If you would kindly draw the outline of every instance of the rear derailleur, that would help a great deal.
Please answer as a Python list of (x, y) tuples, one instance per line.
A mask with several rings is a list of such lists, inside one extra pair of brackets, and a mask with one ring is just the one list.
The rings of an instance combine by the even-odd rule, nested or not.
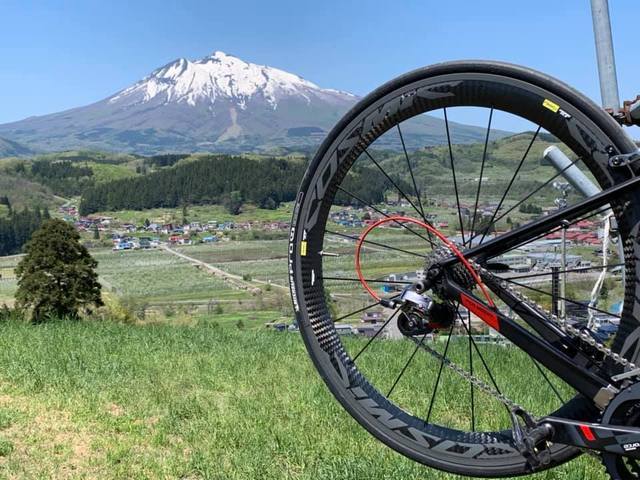
[(455, 321), (456, 311), (454, 305), (449, 302), (441, 302), (417, 292), (413, 286), (407, 286), (400, 295), (389, 300), (382, 300), (383, 305), (392, 308), (400, 308), (397, 321), (398, 328), (403, 335), (410, 337), (429, 334), (436, 330), (446, 329), (451, 327)]

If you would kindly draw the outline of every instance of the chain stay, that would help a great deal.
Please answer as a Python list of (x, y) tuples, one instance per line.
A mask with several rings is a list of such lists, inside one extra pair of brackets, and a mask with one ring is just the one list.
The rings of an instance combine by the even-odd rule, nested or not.
[(492, 274), (487, 270), (474, 262), (471, 262), (475, 269), (477, 267), (481, 275), (489, 275), (500, 281), (500, 285), (522, 301), (533, 307), (540, 313), (548, 318), (566, 334), (587, 344), (617, 364), (628, 369), (623, 378), (640, 375), (640, 369), (634, 364), (625, 358), (598, 341), (587, 333), (570, 325), (551, 312), (545, 309), (509, 284), (507, 282)]
[[(550, 319), (558, 327), (569, 336), (587, 344), (617, 364), (625, 368), (625, 372), (611, 378), (615, 381), (633, 377), (640, 377), (640, 368), (620, 355), (604, 345), (585, 332), (570, 325), (563, 321), (556, 315), (541, 306), (500, 278), (496, 276), (474, 261), (469, 262), (481, 276), (490, 276), (500, 281), (500, 285), (520, 300), (535, 308), (538, 312)], [(502, 403), (511, 411), (519, 410), (528, 413), (518, 404), (476, 376), (470, 373), (438, 352), (414, 337), (409, 337), (419, 346), (470, 383), (476, 388), (491, 396)]]

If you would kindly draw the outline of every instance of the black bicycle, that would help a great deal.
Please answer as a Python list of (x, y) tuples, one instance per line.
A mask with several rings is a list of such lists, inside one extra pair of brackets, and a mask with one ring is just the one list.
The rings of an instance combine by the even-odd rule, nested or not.
[[(314, 364), (337, 400), (359, 423), (382, 442), (410, 458), (435, 468), (469, 476), (519, 475), (554, 467), (586, 452), (600, 456), (612, 478), (640, 478), (640, 366), (640, 242), (640, 150), (619, 125), (639, 123), (630, 109), (615, 118), (567, 85), (533, 70), (504, 63), (475, 61), (438, 64), (403, 75), (372, 92), (343, 117), (321, 145), (303, 179), (293, 215), (288, 262), (290, 284), (298, 325)], [(562, 167), (549, 161), (549, 149), (561, 152), (567, 162)], [(427, 127), (442, 133), (431, 141), (419, 132)], [(590, 181), (596, 190), (586, 195), (578, 183)], [(482, 130), (469, 128), (472, 119), (484, 122)], [(616, 332), (611, 338), (604, 325)]]

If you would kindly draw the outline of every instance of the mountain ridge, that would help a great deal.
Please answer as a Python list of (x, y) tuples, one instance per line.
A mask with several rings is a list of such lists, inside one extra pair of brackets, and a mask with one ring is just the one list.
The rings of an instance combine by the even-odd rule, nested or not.
[[(350, 93), (320, 86), (299, 76), (277, 68), (248, 62), (220, 51), (196, 61), (180, 58), (166, 64), (131, 85), (100, 101), (68, 110), (0, 125), (0, 136), (42, 151), (86, 149), (145, 154), (176, 152), (218, 152), (225, 153), (287, 151), (313, 151), (332, 127), (360, 98)], [(410, 121), (405, 137), (408, 146), (414, 148), (446, 142), (442, 119), (422, 115)], [(452, 141), (462, 143), (477, 141), (486, 133), (483, 128), (452, 123)]]

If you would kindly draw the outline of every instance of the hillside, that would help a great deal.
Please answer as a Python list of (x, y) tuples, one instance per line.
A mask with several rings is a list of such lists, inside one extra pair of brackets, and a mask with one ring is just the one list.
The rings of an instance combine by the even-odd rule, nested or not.
[(34, 151), (22, 144), (14, 141), (3, 138), (0, 138), (0, 158), (4, 157), (8, 157), (30, 155), (34, 153)]
[[(278, 318), (278, 313), (264, 311), (256, 322), (252, 313), (201, 317), (181, 324), (122, 325), (110, 321), (58, 322), (37, 326), (14, 322), (0, 322), (0, 470), (8, 478), (154, 478), (298, 480), (335, 479), (349, 480), (394, 478), (446, 480), (454, 477), (419, 465), (385, 447), (359, 426), (335, 401), (312, 366), (298, 334), (266, 332), (261, 322)], [(565, 466), (530, 477), (534, 480), (565, 480), (604, 479), (601, 463), (586, 454)], [(380, 381), (391, 383), (404, 363), (398, 347), (409, 342), (377, 342), (375, 353), (361, 360), (374, 369), (382, 358), (387, 366)], [(436, 374), (437, 363), (421, 357), (423, 376), (412, 368), (397, 390), (400, 399), (426, 387), (418, 382), (425, 377), (428, 386)], [(516, 384), (536, 399), (535, 391), (545, 391), (544, 384), (510, 372), (511, 378), (525, 378)], [(500, 359), (507, 355), (510, 368), (530, 364), (517, 358), (518, 350), (499, 348)], [(433, 415), (461, 412), (442, 397)], [(454, 361), (466, 362), (466, 343), (451, 348)], [(460, 382), (465, 392), (451, 391), (452, 398), (465, 398), (469, 386)], [(542, 400), (542, 408), (549, 408), (550, 395)], [(489, 417), (479, 409), (479, 423)], [(244, 329), (235, 327), (243, 319)]]
[[(57, 196), (53, 193), (51, 189), (37, 182), (31, 181), (18, 175), (14, 175), (4, 172), (0, 168), (0, 189), (1, 195), (9, 198), (14, 208), (21, 209), (26, 207), (33, 208), (37, 206), (46, 207), (53, 211), (59, 205), (64, 203), (64, 199)], [(0, 210), (0, 215), (5, 214), (4, 210)]]
[[(298, 151), (313, 151), (340, 117), (359, 100), (351, 93), (321, 87), (294, 74), (273, 67), (255, 64), (217, 50), (211, 55), (198, 60), (178, 59), (159, 68), (127, 88), (95, 103), (65, 111), (0, 125), (0, 135), (48, 151), (83, 149), (129, 152), (148, 155), (169, 152), (203, 152), (236, 153), (252, 151), (275, 153)], [(406, 124), (405, 140), (410, 148), (446, 143), (443, 119), (422, 114)], [(453, 141), (465, 143), (484, 139), (484, 128), (452, 123)], [(504, 136), (506, 132), (495, 131), (495, 136)], [(397, 141), (390, 146), (401, 149)]]
[(119, 179), (135, 176), (144, 163), (140, 158), (128, 155), (85, 151), (69, 151), (54, 153), (25, 156), (20, 158), (0, 158), (0, 171), (8, 188), (2, 191), (17, 205), (49, 205), (62, 202), (63, 198), (56, 199), (55, 196), (67, 198), (80, 195), (87, 187)]
[[(250, 202), (266, 208), (274, 208), (281, 202), (290, 201), (295, 195), (306, 164), (304, 157), (275, 157), (260, 155), (235, 156), (196, 154), (163, 154), (147, 157), (135, 155), (88, 151), (69, 151), (0, 161), (0, 171), (6, 173), (3, 182), (11, 200), (15, 197), (18, 205), (40, 202), (49, 205), (57, 203), (52, 194), (67, 197), (83, 196), (83, 214), (105, 211), (180, 207), (185, 204), (225, 204), (230, 199), (224, 196), (234, 191), (240, 192), (239, 202)], [(496, 196), (500, 194), (531, 139), (532, 133), (525, 132), (489, 142), (487, 162), (483, 183), (484, 196)], [(416, 180), (425, 194), (449, 196), (451, 172), (448, 148), (444, 146), (430, 146), (410, 152)], [(385, 190), (393, 194), (393, 187), (364, 156), (355, 165), (346, 180), (349, 190), (374, 203), (381, 201)], [(546, 135), (536, 140), (521, 171), (520, 180), (513, 185), (513, 194), (530, 190), (555, 173), (551, 167), (542, 164), (542, 152), (550, 145), (562, 146), (553, 137)], [(453, 151), (462, 196), (474, 196), (484, 147), (483, 143), (454, 144)], [(383, 167), (410, 191), (411, 181), (403, 154), (387, 149), (373, 151)]]

